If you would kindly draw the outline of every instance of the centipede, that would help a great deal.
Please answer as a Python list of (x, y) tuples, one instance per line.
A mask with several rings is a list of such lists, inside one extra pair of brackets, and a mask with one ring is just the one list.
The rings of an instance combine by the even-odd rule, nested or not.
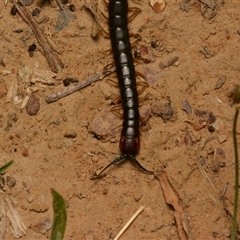
[(108, 10), (109, 14), (108, 22), (112, 49), (117, 75), (123, 110), (123, 119), (121, 135), (119, 145), (121, 155), (108, 164), (107, 166), (103, 168), (97, 176), (99, 176), (109, 167), (114, 164), (127, 159), (132, 161), (139, 169), (151, 175), (153, 172), (146, 169), (139, 163), (135, 156), (139, 153), (140, 147), (140, 132), (139, 105), (135, 70), (130, 40), (130, 36), (128, 28), (128, 0), (109, 0)]

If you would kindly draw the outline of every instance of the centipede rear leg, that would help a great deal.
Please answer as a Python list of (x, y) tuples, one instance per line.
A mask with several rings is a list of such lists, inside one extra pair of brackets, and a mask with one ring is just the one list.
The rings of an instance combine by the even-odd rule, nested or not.
[(91, 180), (100, 179), (104, 177), (105, 175), (102, 173), (106, 170), (111, 166), (118, 163), (129, 159), (133, 164), (137, 166), (140, 170), (148, 174), (153, 174), (153, 171), (150, 171), (143, 167), (133, 155), (128, 155), (124, 154), (116, 158), (102, 169), (99, 173), (94, 173), (92, 177), (90, 178)]

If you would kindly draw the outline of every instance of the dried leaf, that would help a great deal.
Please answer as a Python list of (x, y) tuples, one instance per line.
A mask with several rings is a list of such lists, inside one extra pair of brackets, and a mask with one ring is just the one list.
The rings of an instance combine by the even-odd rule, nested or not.
[(15, 232), (14, 232), (17, 236), (22, 237), (22, 234), (23, 232), (25, 236), (26, 234), (26, 229), (27, 229), (22, 220), (15, 207), (14, 199), (13, 199), (9, 196), (7, 194), (5, 199), (8, 204), (10, 209), (9, 213), (11, 213), (13, 217), (13, 219), (12, 224), (15, 230)]
[(22, 101), (18, 98), (18, 83), (16, 78), (14, 78), (11, 83), (9, 87), (6, 99), (6, 102), (14, 102), (12, 103), (16, 104), (20, 102)]
[(156, 177), (160, 182), (165, 198), (166, 202), (171, 205), (174, 209), (175, 210), (174, 215), (177, 225), (180, 239), (183, 240), (191, 240), (192, 238), (190, 234), (189, 228), (186, 215), (182, 207), (182, 204), (177, 192), (171, 184), (165, 171), (161, 171), (161, 172), (156, 174)]
[(56, 82), (54, 78), (55, 76), (56, 78), (56, 74), (51, 71), (46, 70), (32, 69), (26, 66), (23, 66), (25, 67), (19, 69), (19, 75), (22, 80), (25, 84), (29, 85), (36, 82), (40, 82), (44, 84), (48, 84), (51, 85), (55, 83)]

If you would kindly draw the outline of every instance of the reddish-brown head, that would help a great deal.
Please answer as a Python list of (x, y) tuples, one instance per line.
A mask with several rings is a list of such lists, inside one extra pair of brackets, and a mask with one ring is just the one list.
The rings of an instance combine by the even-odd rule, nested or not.
[(127, 138), (123, 136), (122, 135), (119, 143), (120, 150), (122, 154), (133, 155), (133, 156), (137, 154), (139, 152), (140, 148), (140, 139), (138, 138)]

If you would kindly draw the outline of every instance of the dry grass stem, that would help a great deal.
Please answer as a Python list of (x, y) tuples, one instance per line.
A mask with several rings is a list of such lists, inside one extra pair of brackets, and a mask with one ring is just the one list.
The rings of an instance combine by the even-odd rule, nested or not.
[(130, 219), (124, 226), (117, 235), (114, 239), (114, 240), (118, 240), (120, 237), (132, 223), (137, 217), (144, 209), (146, 206), (141, 206), (134, 214)]
[(204, 179), (204, 180), (208, 180), (208, 181), (213, 188), (215, 189), (215, 187), (213, 183), (205, 170), (202, 166), (200, 162), (201, 162), (201, 159), (205, 160), (204, 159), (201, 154), (201, 153), (208, 142), (212, 141), (213, 139), (217, 137), (218, 136), (212, 136), (208, 138), (202, 143), (202, 144), (199, 149), (197, 153), (197, 158), (196, 163)]

